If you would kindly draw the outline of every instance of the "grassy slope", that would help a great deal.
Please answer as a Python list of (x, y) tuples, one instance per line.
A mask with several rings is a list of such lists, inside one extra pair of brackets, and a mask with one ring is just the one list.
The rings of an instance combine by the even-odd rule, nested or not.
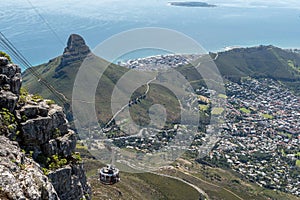
[(215, 62), (223, 76), (231, 80), (236, 81), (241, 77), (251, 76), (255, 78), (272, 78), (279, 81), (284, 85), (293, 90), (298, 94), (300, 94), (300, 90), (299, 86), (300, 82), (300, 71), (299, 73), (300, 65), (300, 54), (289, 52), (273, 46), (260, 46), (262, 47), (240, 49), (236, 49), (226, 52), (220, 53), (218, 58)]
[[(213, 168), (197, 163), (191, 159), (178, 159), (173, 165), (158, 171), (161, 174), (165, 174), (180, 178), (200, 188), (208, 195), (211, 200), (234, 200), (245, 199), (266, 200), (270, 199), (279, 200), (283, 199), (296, 200), (300, 200), (300, 198), (284, 193), (263, 188), (255, 184), (241, 178), (239, 174), (230, 170), (225, 170), (218, 168)], [(191, 187), (182, 182), (169, 178), (148, 173), (134, 174), (121, 172), (121, 181), (113, 186), (107, 186), (100, 183), (97, 178), (97, 169), (105, 166), (96, 160), (88, 159), (86, 158), (90, 156), (85, 146), (77, 145), (77, 150), (81, 152), (82, 156), (85, 157), (84, 162), (85, 169), (87, 173), (88, 179), (92, 186), (94, 199), (150, 199), (199, 199), (199, 194)], [(185, 195), (189, 193), (189, 197)]]
[[(258, 185), (254, 184), (240, 178), (239, 175), (229, 170), (225, 170), (217, 168), (213, 168), (194, 163), (193, 162), (193, 166), (189, 166), (189, 170), (184, 169), (188, 166), (182, 167), (179, 168), (181, 169), (175, 172), (176, 176), (178, 176), (189, 180), (201, 188), (208, 194), (211, 199), (251, 199), (262, 200), (271, 198), (272, 199), (300, 199), (294, 196), (281, 192), (277, 192), (259, 187)], [(166, 173), (175, 173), (173, 172), (167, 171)]]
[[(102, 69), (106, 66), (109, 65), (101, 78), (98, 85), (95, 97), (96, 105), (96, 110), (98, 114), (98, 118), (104, 123), (109, 121), (112, 117), (111, 104), (111, 99), (112, 93), (115, 88), (115, 86), (121, 77), (128, 72), (128, 69), (110, 63), (110, 66), (106, 60), (94, 57), (90, 61), (93, 66), (88, 73), (95, 74), (100, 74), (96, 71)], [(179, 109), (173, 109), (179, 106), (178, 102), (173, 94), (168, 89), (156, 84), (151, 84), (149, 94), (146, 99), (142, 101), (143, 102), (130, 108), (133, 118), (138, 124), (141, 120), (141, 123), (147, 123), (149, 120), (147, 109), (154, 104), (160, 104), (165, 105), (168, 115), (168, 121), (173, 124), (180, 116)], [(81, 64), (81, 62), (76, 62), (64, 67), (57, 72), (55, 70), (60, 62), (60, 57), (53, 59), (52, 62), (35, 67), (33, 68), (37, 73), (42, 74), (41, 78), (45, 80), (53, 86), (57, 90), (65, 95), (70, 100), (72, 97), (72, 92), (75, 78)], [(41, 84), (26, 70), (23, 75), (23, 86), (27, 88), (30, 93), (37, 93), (47, 98), (55, 99), (57, 103), (61, 104), (53, 94)], [(147, 73), (143, 73), (143, 77), (136, 76), (131, 80), (129, 79), (122, 85), (118, 88), (123, 92), (125, 97), (126, 92), (126, 88), (128, 88), (140, 79), (140, 80), (146, 77), (155, 77), (154, 73), (151, 72)], [(145, 86), (140, 86), (132, 96), (138, 96), (144, 93), (146, 88)]]
[[(99, 181), (96, 174), (97, 169), (104, 166), (97, 161), (91, 160), (85, 160), (88, 179), (92, 186), (93, 194), (94, 199), (173, 199), (198, 199), (200, 196), (196, 190), (182, 182), (177, 180), (148, 173), (134, 174), (121, 172), (121, 181), (113, 186), (102, 185)], [(192, 162), (192, 166), (179, 167), (171, 169), (165, 169), (159, 172), (161, 173), (180, 178), (202, 189), (208, 195), (211, 200), (230, 200), (249, 199), (264, 200), (271, 199), (278, 200), (282, 199), (299, 200), (299, 198), (291, 195), (262, 188), (257, 185), (248, 182), (240, 178), (235, 173), (217, 168), (210, 168), (206, 166), (200, 165)]]
[(231, 77), (232, 76), (244, 76), (265, 77), (274, 78), (280, 80), (299, 80), (300, 76), (300, 72), (291, 66), (291, 62), (297, 66), (300, 64), (300, 55), (295, 53), (288, 52), (279, 48), (271, 46), (259, 46), (261, 47), (239, 49), (235, 49), (227, 52), (220, 53), (216, 63), (221, 73), (225, 76)]
[[(227, 79), (234, 81), (238, 81), (241, 77), (245, 77), (250, 76), (256, 78), (272, 78), (280, 81), (285, 85), (297, 92), (300, 93), (300, 88), (298, 87), (300, 83), (300, 54), (289, 52), (273, 46), (261, 46), (258, 47), (234, 49), (230, 51), (222, 52), (219, 53), (217, 60), (214, 61), (218, 68), (222, 76)], [(184, 75), (187, 79), (191, 81), (193, 86), (204, 85), (203, 79), (199, 78), (196, 71), (191, 65), (186, 65), (188, 66), (178, 67), (177, 70)], [(216, 55), (211, 54), (212, 57), (215, 57)]]
[[(64, 93), (65, 96), (69, 99), (71, 99), (72, 95), (73, 84), (77, 73), (82, 63), (81, 61), (75, 62), (71, 64), (64, 67), (56, 72), (56, 69), (60, 63), (60, 57), (57, 57), (51, 62), (34, 67), (34, 70), (39, 73), (44, 80), (45, 80), (59, 91)], [(37, 82), (37, 81), (27, 69), (23, 74), (23, 82), (24, 86), (28, 88), (30, 92), (36, 93), (40, 93), (42, 95), (47, 96), (51, 95), (48, 90), (45, 89), (44, 86)], [(106, 74), (103, 78), (104, 80), (111, 79), (106, 76), (112, 76), (119, 77), (127, 71), (125, 68), (119, 67), (115, 65), (111, 65), (108, 69)], [(97, 67), (103, 67), (109, 64), (105, 60), (98, 58), (94, 58), (92, 59), (98, 62)], [(114, 80), (109, 80), (105, 86), (106, 87), (110, 87), (110, 86)], [(55, 77), (56, 74), (60, 74), (60, 75)], [(90, 72), (93, 73), (93, 71)]]
[(199, 195), (197, 191), (193, 188), (177, 180), (170, 178), (160, 176), (149, 173), (133, 174), (122, 172), (120, 173), (121, 181), (114, 185), (110, 186), (104, 185), (100, 183), (96, 174), (98, 168), (102, 167), (103, 165), (96, 161), (92, 160), (85, 160), (85, 167), (87, 170), (88, 179), (92, 186), (93, 194), (93, 199), (125, 199), (123, 200), (132, 199), (185, 199), (198, 199)]

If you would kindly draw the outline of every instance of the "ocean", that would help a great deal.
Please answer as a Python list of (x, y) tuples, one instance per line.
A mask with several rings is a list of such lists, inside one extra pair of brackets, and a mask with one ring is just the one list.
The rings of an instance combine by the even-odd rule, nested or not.
[[(18, 0), (14, 1), (2, 0), (0, 14), (0, 30), (22, 53), (33, 66), (47, 62), (50, 59), (62, 54), (68, 38), (71, 33), (76, 33), (82, 35), (89, 46), (93, 49), (100, 43), (115, 34), (135, 28), (152, 27), (158, 27), (171, 29), (181, 32), (194, 39), (208, 51), (220, 51), (229, 46), (247, 46), (266, 45), (270, 44), (284, 48), (300, 48), (300, 2), (295, 0), (288, 0), (277, 2), (267, 0), (263, 1), (255, 0), (240, 1), (236, 0), (211, 0), (205, 2), (218, 5), (217, 7), (207, 8), (176, 7), (169, 5), (167, 0), (102, 0), (98, 1), (88, 0), (84, 1), (80, 0)], [(127, 59), (154, 55), (158, 52), (148, 50), (127, 55)]]

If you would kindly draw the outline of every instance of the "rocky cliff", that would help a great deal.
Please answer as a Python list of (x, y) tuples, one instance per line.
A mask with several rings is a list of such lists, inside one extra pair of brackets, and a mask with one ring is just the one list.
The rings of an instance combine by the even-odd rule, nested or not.
[(0, 107), (2, 108), (6, 108), (11, 112), (13, 111), (16, 105), (18, 99), (18, 95), (20, 90), (21, 84), (21, 69), (16, 65), (9, 63), (8, 59), (5, 57), (0, 57)]
[(76, 34), (72, 34), (69, 38), (67, 43), (67, 47), (64, 50), (64, 52), (61, 59), (61, 63), (60, 64), (56, 70), (57, 71), (61, 69), (65, 66), (72, 63), (79, 61), (83, 61), (91, 51), (90, 50), (88, 46), (85, 43), (84, 39), (80, 36)]
[(70, 130), (65, 116), (61, 107), (57, 105), (52, 101), (43, 99), (40, 95), (29, 95), (25, 90), (20, 88), (22, 80), (20, 72), (20, 68), (16, 65), (9, 63), (8, 59), (0, 56), (0, 136), (0, 172), (0, 199), (4, 198), (11, 199), (65, 199), (75, 200), (84, 199), (90, 199), (91, 190), (87, 182), (81, 161), (80, 155), (75, 152), (76, 138), (74, 131)]

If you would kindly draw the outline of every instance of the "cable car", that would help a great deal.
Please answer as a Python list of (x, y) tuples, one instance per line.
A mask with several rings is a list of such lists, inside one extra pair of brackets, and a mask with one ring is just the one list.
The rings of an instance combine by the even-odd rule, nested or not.
[(99, 174), (100, 182), (107, 185), (112, 185), (120, 181), (119, 173), (119, 169), (116, 168), (111, 165), (107, 165), (107, 166), (102, 168), (99, 170)]

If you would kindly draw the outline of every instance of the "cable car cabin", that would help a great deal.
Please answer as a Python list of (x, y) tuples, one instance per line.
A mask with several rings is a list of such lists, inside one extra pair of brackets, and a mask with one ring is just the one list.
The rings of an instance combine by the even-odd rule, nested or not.
[(99, 174), (100, 181), (104, 184), (106, 184), (111, 185), (116, 183), (120, 181), (119, 174), (119, 170), (110, 165), (107, 165), (107, 166), (100, 169)]

